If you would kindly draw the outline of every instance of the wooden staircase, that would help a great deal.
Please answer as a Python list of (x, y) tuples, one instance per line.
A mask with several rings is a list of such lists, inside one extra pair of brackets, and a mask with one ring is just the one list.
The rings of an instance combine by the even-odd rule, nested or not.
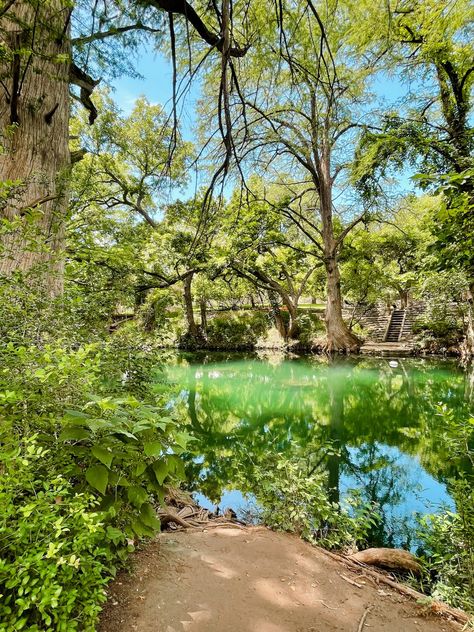
[(396, 309), (392, 311), (391, 317), (385, 336), (385, 342), (397, 342), (400, 340), (401, 336), (404, 326), (406, 314), (406, 310), (398, 310)]

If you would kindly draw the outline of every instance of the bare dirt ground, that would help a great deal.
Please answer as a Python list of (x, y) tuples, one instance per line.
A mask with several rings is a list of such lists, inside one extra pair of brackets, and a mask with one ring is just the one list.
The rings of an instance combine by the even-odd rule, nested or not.
[(461, 626), (429, 611), (426, 607), (365, 575), (363, 568), (359, 573), (295, 537), (259, 528), (228, 528), (164, 533), (134, 557), (132, 572), (120, 575), (110, 588), (108, 601), (101, 620), (100, 632), (381, 632), (452, 632), (461, 630)]

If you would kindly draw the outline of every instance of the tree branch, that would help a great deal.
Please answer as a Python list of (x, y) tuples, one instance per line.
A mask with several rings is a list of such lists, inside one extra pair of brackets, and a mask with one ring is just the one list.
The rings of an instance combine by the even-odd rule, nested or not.
[(139, 30), (154, 33), (160, 32), (162, 31), (139, 23), (136, 24), (113, 28), (107, 31), (100, 31), (87, 36), (82, 36), (70, 39), (73, 46), (82, 45), (101, 40), (135, 30)]
[[(185, 0), (146, 0), (146, 4), (167, 12), (184, 16), (189, 23), (194, 27), (202, 39), (222, 53), (225, 43), (223, 37), (209, 30), (192, 6)], [(228, 54), (232, 57), (243, 57), (250, 46), (241, 47), (235, 46), (228, 49)]]

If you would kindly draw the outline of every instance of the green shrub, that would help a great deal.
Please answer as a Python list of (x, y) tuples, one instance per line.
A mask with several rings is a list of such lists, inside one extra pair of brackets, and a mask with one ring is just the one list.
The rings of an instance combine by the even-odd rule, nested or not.
[[(321, 472), (308, 473), (307, 466), (303, 460), (285, 458), (283, 454), (277, 454), (264, 460), (265, 462), (253, 467), (250, 476), (252, 483), (248, 490), (254, 493), (261, 509), (260, 520), (274, 529), (297, 533), (302, 538), (329, 548), (340, 548), (363, 544), (370, 530), (379, 520), (379, 516), (371, 504), (365, 504), (355, 495), (343, 506), (330, 500), (327, 489), (326, 478)], [(246, 480), (241, 481), (242, 489), (248, 486), (249, 473), (245, 472)]]
[(322, 335), (325, 331), (324, 323), (318, 315), (313, 312), (306, 312), (298, 312), (298, 331), (299, 329), (298, 338), (299, 342), (303, 345), (311, 346), (314, 341), (318, 336)]
[(253, 311), (234, 311), (222, 313), (214, 317), (209, 321), (207, 333), (207, 345), (211, 348), (226, 349), (253, 348), (259, 338), (269, 329), (269, 321), (268, 316), (265, 312)]
[(453, 317), (443, 317), (445, 316), (435, 319), (418, 319), (415, 323), (413, 329), (414, 333), (431, 335), (435, 338), (443, 342), (450, 344), (454, 344), (460, 340), (463, 336), (462, 327)]
[[(160, 525), (154, 507), (164, 495), (164, 486), (183, 474), (179, 455), (186, 447), (187, 438), (159, 401), (161, 387), (154, 393), (151, 385), (139, 379), (140, 389), (132, 378), (136, 357), (116, 354), (108, 347), (89, 345), (73, 350), (51, 345), (41, 348), (8, 344), (0, 349), (3, 367), (0, 373), (0, 522), (0, 596), (0, 632), (22, 630), (92, 630), (104, 596), (104, 586), (127, 553), (127, 542), (143, 536), (151, 536)], [(131, 384), (143, 395), (141, 401), (125, 391)], [(104, 385), (104, 371), (109, 378)]]
[(125, 538), (111, 527), (106, 527), (98, 510), (99, 502), (90, 491), (78, 493), (64, 476), (58, 474), (44, 477), (38, 476), (38, 467), (49, 452), (38, 444), (36, 438), (32, 437), (8, 454), (2, 453), (2, 468), (0, 475), (0, 631), (11, 632), (19, 630), (68, 632), (72, 630), (94, 630), (101, 603), (105, 601), (105, 583), (115, 570), (115, 561), (127, 545)]
[(440, 406), (438, 413), (443, 419), (444, 430), (442, 440), (449, 449), (451, 458), (466, 462), (468, 474), (462, 478), (448, 481), (450, 492), (455, 504), (455, 511), (449, 509), (421, 518), (418, 536), (422, 543), (419, 553), (424, 556), (429, 574), (428, 582), (431, 594), (453, 606), (474, 612), (474, 483), (473, 475), (474, 459), (474, 416), (457, 419), (452, 409)]
[(430, 574), (430, 591), (433, 597), (454, 606), (474, 613), (474, 490), (469, 482), (465, 480), (452, 482), (451, 491), (457, 507), (456, 511), (446, 510), (441, 513), (423, 517), (420, 521), (420, 529), (419, 536), (423, 544), (422, 554), (424, 555)]

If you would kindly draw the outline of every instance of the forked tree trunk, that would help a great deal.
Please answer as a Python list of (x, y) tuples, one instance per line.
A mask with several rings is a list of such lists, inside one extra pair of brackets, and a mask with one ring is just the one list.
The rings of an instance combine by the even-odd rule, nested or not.
[(275, 323), (276, 328), (283, 339), (286, 340), (287, 338), (287, 329), (284, 321), (281, 315), (280, 307), (277, 293), (273, 291), (268, 291), (268, 295), (272, 313)]
[(3, 152), (0, 156), (0, 177), (3, 182), (14, 181), (5, 205), (0, 210), (0, 216), (11, 222), (6, 235), (0, 238), (0, 274), (8, 277), (17, 272), (38, 272), (35, 282), (39, 282), (49, 294), (58, 294), (63, 288), (63, 263), (61, 257), (64, 239), (64, 222), (68, 204), (67, 184), (70, 162), (68, 142), (69, 130), (69, 82), (70, 50), (69, 29), (70, 3), (66, 0), (50, 0), (37, 4), (18, 0), (1, 20), (3, 44), (8, 52), (0, 66), (3, 84), (0, 90), (0, 118)]
[(289, 317), (289, 321), (287, 329), (287, 339), (297, 339), (299, 334), (299, 328), (297, 308), (293, 301), (286, 293), (282, 293), (282, 300), (284, 304), (288, 311)]

